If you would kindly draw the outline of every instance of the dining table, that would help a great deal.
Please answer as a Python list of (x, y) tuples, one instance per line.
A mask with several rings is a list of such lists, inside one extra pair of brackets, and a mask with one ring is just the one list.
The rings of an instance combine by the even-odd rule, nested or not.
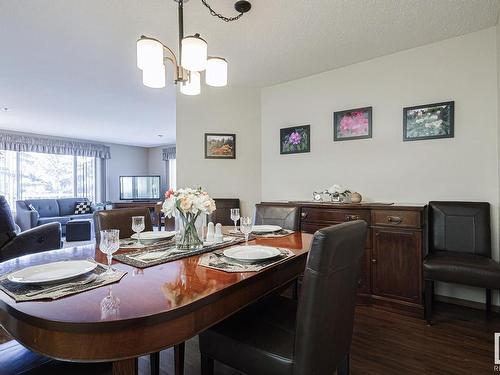
[[(294, 255), (258, 272), (227, 272), (202, 266), (198, 262), (201, 255), (196, 255), (145, 268), (138, 268), (113, 260), (113, 267), (127, 273), (119, 282), (58, 299), (18, 302), (0, 290), (0, 323), (9, 334), (27, 348), (55, 359), (77, 362), (112, 362), (113, 374), (137, 374), (138, 358), (182, 343), (247, 306), (273, 292), (278, 292), (296, 279), (304, 270), (312, 238), (310, 234), (297, 232), (278, 238), (255, 238), (248, 243), (290, 249)], [(61, 249), (27, 255), (0, 263), (0, 276), (30, 266), (64, 260), (94, 259), (101, 263), (106, 263), (105, 255), (100, 252), (95, 244)], [(131, 250), (121, 249), (117, 253)]]

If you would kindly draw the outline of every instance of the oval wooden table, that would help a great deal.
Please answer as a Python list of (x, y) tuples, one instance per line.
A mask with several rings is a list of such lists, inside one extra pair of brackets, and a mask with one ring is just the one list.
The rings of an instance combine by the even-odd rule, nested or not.
[[(304, 269), (312, 235), (303, 233), (296, 233), (285, 237), (270, 239), (258, 239), (249, 243), (254, 243), (291, 249), (297, 255), (257, 273), (228, 273), (204, 267), (198, 265), (199, 255), (144, 269), (135, 268), (115, 261), (114, 267), (128, 272), (120, 282), (57, 300), (16, 303), (12, 298), (0, 291), (0, 323), (9, 333), (25, 346), (35, 351), (54, 358), (70, 361), (87, 362), (113, 361), (113, 374), (134, 374), (137, 370), (137, 357), (156, 352), (183, 342), (269, 293), (294, 280)], [(0, 263), (0, 275), (32, 265), (66, 259), (85, 259), (92, 257), (105, 264), (105, 256), (93, 246), (82, 246), (29, 255)], [(110, 294), (119, 300), (119, 306), (110, 311), (100, 302)]]

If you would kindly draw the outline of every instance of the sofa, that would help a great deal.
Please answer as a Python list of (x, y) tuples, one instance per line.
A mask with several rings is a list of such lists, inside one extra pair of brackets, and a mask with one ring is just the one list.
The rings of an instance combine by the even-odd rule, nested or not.
[(50, 223), (57, 222), (61, 224), (62, 234), (65, 235), (67, 222), (74, 219), (87, 219), (92, 220), (94, 208), (92, 205), (90, 213), (82, 214), (75, 214), (75, 207), (78, 202), (89, 202), (88, 198), (64, 198), (62, 199), (40, 199), (18, 200), (16, 203), (16, 222), (23, 231), (45, 224)]
[(42, 225), (35, 228), (24, 231), (20, 231), (18, 227), (15, 225), (9, 205), (4, 196), (0, 196), (0, 261), (3, 261), (24, 255), (39, 252), (61, 248), (62, 244), (61, 239), (61, 224), (56, 222)]

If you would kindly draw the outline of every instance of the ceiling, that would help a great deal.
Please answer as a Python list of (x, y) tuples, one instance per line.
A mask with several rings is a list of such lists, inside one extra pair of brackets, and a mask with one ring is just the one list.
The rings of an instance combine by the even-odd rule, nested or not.
[[(2, 37), (0, 67), (0, 107), (8, 107), (10, 111), (0, 111), (0, 128), (21, 131), (142, 146), (152, 146), (175, 142), (175, 88), (172, 84), (163, 89), (149, 89), (141, 84), (141, 74), (135, 64), (135, 41), (142, 34), (157, 37), (173, 48), (177, 46), (177, 21), (176, 4), (170, 0), (0, 0), (0, 33)], [(485, 28), (496, 25), (500, 2), (496, 0), (252, 0), (253, 9), (238, 22), (226, 23), (211, 16), (200, 0), (191, 0), (185, 4), (185, 34), (199, 33), (209, 42), (209, 54), (223, 56), (229, 60), (229, 85), (264, 87)], [(233, 5), (235, 0), (207, 0), (214, 8), (228, 15), (234, 15)]]

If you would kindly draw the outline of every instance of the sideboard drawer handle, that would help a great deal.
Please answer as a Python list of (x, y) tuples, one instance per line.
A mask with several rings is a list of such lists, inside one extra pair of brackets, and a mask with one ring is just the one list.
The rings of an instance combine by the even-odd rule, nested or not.
[(305, 212), (301, 212), (301, 216), (304, 220), (307, 216), (307, 213)]
[(387, 221), (390, 223), (396, 224), (400, 224), (403, 220), (403, 219), (397, 216), (387, 216)]
[(358, 220), (361, 218), (357, 215), (345, 215), (345, 221), (351, 221)]

